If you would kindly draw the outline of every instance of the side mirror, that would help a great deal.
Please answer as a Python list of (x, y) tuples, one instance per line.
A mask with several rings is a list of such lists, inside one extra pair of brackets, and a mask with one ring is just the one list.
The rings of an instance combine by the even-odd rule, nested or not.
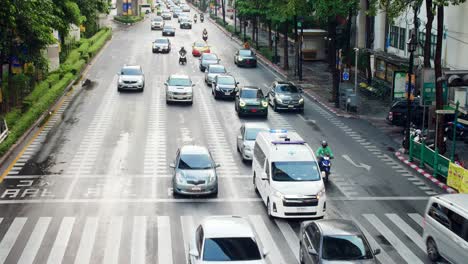
[(315, 256), (318, 255), (315, 249), (311, 247), (308, 248), (308, 253), (311, 255)]
[(242, 135), (238, 135), (237, 138), (237, 139), (242, 140)]
[(221, 167), (221, 164), (217, 163), (215, 165), (216, 169), (217, 168)]
[(261, 179), (264, 180), (268, 180), (268, 177), (266, 173), (264, 172), (262, 172), (262, 174)]
[(197, 250), (195, 249), (191, 249), (189, 252), (190, 256), (192, 256), (198, 258), (199, 256), (199, 254)]
[(117, 75), (121, 75), (121, 72), (117, 72)]
[(377, 255), (381, 253), (381, 249), (379, 248), (374, 250), (374, 255)]
[(175, 163), (170, 163), (169, 167), (171, 168), (175, 168)]
[(168, 84), (168, 82), (166, 82), (163, 84), (167, 86)]
[(206, 70), (203, 72), (208, 73), (208, 69), (204, 69)]

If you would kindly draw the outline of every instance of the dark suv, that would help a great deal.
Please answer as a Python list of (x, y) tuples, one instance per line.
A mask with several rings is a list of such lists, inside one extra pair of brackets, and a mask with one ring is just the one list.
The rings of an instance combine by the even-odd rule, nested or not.
[[(405, 126), (407, 118), (407, 100), (398, 100), (393, 102), (392, 106), (390, 108), (387, 118), (387, 120), (390, 124), (398, 126)], [(419, 100), (414, 100), (411, 104), (411, 122), (413, 123), (418, 127), (422, 126), (423, 114), (424, 108), (420, 104)], [(427, 115), (426, 118), (427, 121)]]
[(302, 93), (302, 88), (296, 87), (293, 83), (289, 82), (275, 81), (271, 86), (268, 95), (268, 100), (269, 104), (273, 107), (274, 111), (276, 112), (281, 109), (288, 110), (297, 110), (303, 113), (304, 109), (304, 99)]

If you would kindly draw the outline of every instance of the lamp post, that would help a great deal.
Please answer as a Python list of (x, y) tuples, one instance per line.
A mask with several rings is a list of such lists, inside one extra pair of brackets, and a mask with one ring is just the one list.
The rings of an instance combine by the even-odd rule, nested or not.
[(301, 16), (300, 18), (300, 22), (298, 24), (300, 27), (301, 31), (299, 44), (299, 48), (298, 69), (299, 81), (302, 81), (303, 79), (303, 53), (302, 49), (303, 43), (303, 29), (304, 17)]
[(415, 50), (416, 52), (417, 44), (415, 30), (412, 30), (410, 39), (408, 40), (407, 45), (408, 50), (410, 53), (409, 63), (408, 78), (408, 82), (406, 94), (407, 98), (407, 107), (406, 128), (406, 132), (405, 136), (406, 140), (405, 143), (406, 143), (404, 147), (405, 147), (408, 151), (410, 142), (411, 110), (412, 98), (411, 96), (413, 91), (412, 82), (413, 75), (414, 55)]

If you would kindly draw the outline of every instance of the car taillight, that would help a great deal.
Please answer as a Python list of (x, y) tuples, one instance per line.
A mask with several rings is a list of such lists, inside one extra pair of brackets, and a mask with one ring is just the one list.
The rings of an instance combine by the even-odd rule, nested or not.
[(210, 53), (210, 50), (209, 49), (204, 52), (206, 53)]
[(391, 122), (393, 119), (393, 112), (389, 112), (388, 117), (388, 118)]

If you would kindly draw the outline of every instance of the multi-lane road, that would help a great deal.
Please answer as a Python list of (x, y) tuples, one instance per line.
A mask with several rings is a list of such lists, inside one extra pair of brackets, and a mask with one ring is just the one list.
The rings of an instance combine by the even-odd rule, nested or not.
[[(179, 30), (176, 20), (167, 21), (177, 27), (170, 54), (151, 54), (151, 42), (162, 33), (150, 30), (150, 21), (146, 20), (131, 27), (117, 27), (112, 39), (89, 68), (84, 77), (93, 82), (85, 88), (77, 87), (63, 100), (50, 120), (34, 134), (12, 158), (1, 167), (2, 179), (0, 186), (0, 263), (156, 263), (160, 264), (185, 263), (188, 239), (200, 220), (210, 215), (241, 215), (250, 219), (264, 244), (270, 249), (269, 263), (298, 263), (298, 234), (299, 220), (270, 220), (252, 185), (251, 165), (242, 161), (236, 150), (235, 140), (242, 122), (267, 122), (270, 127), (296, 130), (313, 148), (317, 148), (321, 140), (326, 139), (336, 155), (329, 187), (326, 218), (355, 219), (362, 227), (374, 248), (382, 248), (382, 253), (378, 257), (381, 263), (429, 263), (421, 237), (422, 214), (428, 197), (442, 192), (411, 173), (392, 156), (393, 141), (362, 120), (339, 118), (306, 98), (304, 114), (269, 112), (268, 119), (238, 119), (232, 101), (214, 100), (198, 68), (198, 59), (188, 56), (188, 65), (179, 66), (177, 51), (183, 46), (190, 51), (192, 41), (201, 40), (203, 27), (209, 31), (208, 42), (232, 75), (243, 85), (253, 85), (264, 88), (280, 77), (262, 63), (255, 69), (237, 68), (233, 62), (233, 53), (240, 47), (210, 22), (194, 24), (193, 30)], [(176, 149), (185, 144), (206, 145), (213, 153), (215, 161), (220, 164), (219, 198), (173, 198), (171, 187), (171, 170), (168, 165), (175, 157)], [(195, 83), (193, 105), (165, 105), (164, 80), (174, 72), (189, 75)], [(140, 64), (145, 72), (146, 85), (144, 93), (117, 93), (117, 73), (123, 64)]]

